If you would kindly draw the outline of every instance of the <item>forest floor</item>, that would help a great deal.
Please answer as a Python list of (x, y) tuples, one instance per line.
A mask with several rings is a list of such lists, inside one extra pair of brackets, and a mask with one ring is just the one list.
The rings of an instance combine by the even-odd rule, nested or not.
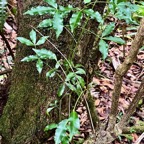
[[(127, 34), (124, 36), (127, 41), (126, 46), (121, 46), (111, 42), (109, 44), (110, 46), (108, 58), (104, 61), (99, 61), (99, 71), (96, 72), (96, 76), (92, 78), (95, 86), (91, 89), (92, 94), (95, 100), (95, 106), (98, 112), (99, 117), (102, 122), (106, 121), (108, 117), (110, 111), (112, 91), (114, 86), (114, 74), (117, 66), (123, 62), (125, 56), (128, 52), (131, 47), (131, 45), (134, 35), (136, 32), (137, 28), (133, 26), (134, 30), (127, 30)], [(9, 75), (11, 71), (14, 64), (13, 62), (12, 53), (9, 51), (8, 46), (12, 51), (15, 56), (16, 40), (17, 33), (16, 29), (16, 25), (13, 18), (9, 17), (4, 26), (4, 39), (0, 34), (0, 115), (1, 117), (3, 108), (6, 103), (8, 94), (9, 82)], [(140, 86), (141, 80), (144, 75), (144, 49), (140, 49), (137, 59), (123, 79), (123, 84), (120, 97), (119, 104), (119, 114), (117, 118), (119, 120), (125, 112), (133, 98), (139, 86)], [(81, 104), (77, 109), (79, 115), (81, 126), (80, 131), (81, 133), (75, 138), (80, 138), (82, 139), (88, 136), (91, 132), (91, 128), (89, 120), (87, 114), (86, 107)], [(129, 122), (130, 126), (133, 125), (139, 121), (144, 121), (144, 99), (139, 102), (138, 108), (131, 118)], [(132, 133), (134, 134), (120, 136), (113, 144), (130, 144), (136, 141), (141, 134)], [(115, 35), (122, 36), (120, 28)], [(9, 46), (5, 43), (9, 42)], [(140, 143), (144, 143), (143, 139)]]

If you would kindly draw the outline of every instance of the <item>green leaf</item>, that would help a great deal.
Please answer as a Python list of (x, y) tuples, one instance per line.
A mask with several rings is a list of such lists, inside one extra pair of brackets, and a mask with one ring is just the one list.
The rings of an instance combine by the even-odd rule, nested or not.
[(117, 12), (115, 14), (116, 17), (121, 20), (125, 20), (127, 22), (125, 23), (132, 24), (137, 24), (132, 18), (133, 13), (135, 13), (138, 9), (138, 5), (130, 3), (131, 2), (121, 2), (117, 5), (116, 10)]
[(28, 46), (34, 46), (34, 44), (29, 40), (23, 37), (17, 37), (17, 41), (18, 40), (23, 44), (27, 45)]
[(56, 107), (50, 107), (46, 110), (46, 114), (49, 115), (49, 112), (55, 108)]
[(76, 74), (82, 74), (86, 75), (86, 73), (84, 69), (80, 68), (76, 68), (77, 72), (76, 70)]
[(78, 81), (83, 88), (85, 86), (85, 82), (83, 78), (80, 76), (76, 75), (76, 77), (78, 80)]
[(39, 74), (42, 72), (43, 66), (43, 61), (40, 59), (39, 58), (36, 64), (37, 72), (38, 70)]
[(37, 26), (41, 28), (46, 27), (52, 27), (52, 19), (46, 19), (41, 22), (39, 22), (41, 23)]
[(79, 24), (80, 26), (80, 21), (82, 18), (82, 11), (79, 11), (77, 12), (71, 15), (73, 16), (70, 18), (70, 23), (69, 21), (70, 25), (71, 31), (73, 33), (75, 29)]
[(70, 135), (70, 141), (71, 141), (74, 135), (79, 133), (78, 130), (80, 127), (80, 121), (78, 117), (78, 114), (74, 111), (72, 111), (70, 115), (70, 118), (68, 119), (70, 124), (69, 125), (69, 130), (68, 128)]
[(38, 6), (35, 8), (32, 7), (31, 9), (24, 13), (24, 15), (28, 14), (31, 15), (40, 15), (49, 14), (53, 15), (55, 12), (55, 8), (42, 6)]
[(90, 0), (84, 0), (84, 4), (90, 3), (92, 1)]
[(23, 62), (28, 62), (37, 60), (39, 58), (35, 55), (30, 55), (26, 57), (21, 60)]
[(36, 44), (36, 33), (33, 29), (30, 33), (30, 39), (32, 40), (33, 44)]
[(48, 37), (49, 36), (44, 36), (40, 38), (36, 44), (36, 45), (40, 45), (44, 44)]
[(57, 61), (56, 66), (55, 64), (55, 69), (58, 69), (60, 66), (60, 61)]
[(118, 37), (114, 37), (110, 36), (109, 37), (105, 37), (102, 39), (109, 40), (115, 42), (119, 44), (125, 44), (125, 41), (122, 39)]
[(55, 71), (57, 70), (54, 69), (49, 70), (46, 74), (46, 78), (50, 77), (48, 78), (50, 78), (54, 76), (55, 75)]
[(33, 49), (34, 52), (42, 59), (53, 59), (57, 61), (57, 58), (55, 54), (51, 51), (43, 48), (44, 49)]
[(105, 41), (101, 39), (99, 43), (99, 51), (101, 52), (103, 60), (104, 59), (108, 56), (108, 45)]
[(63, 95), (65, 88), (65, 83), (61, 84), (58, 90), (58, 95), (59, 97)]
[(55, 8), (56, 10), (57, 8), (57, 4), (55, 0), (43, 0), (46, 2), (51, 6)]
[(53, 23), (53, 27), (56, 32), (56, 37), (58, 38), (61, 33), (62, 33), (63, 29), (63, 19), (62, 15), (58, 12), (56, 12), (53, 18), (53, 22), (52, 20)]
[(66, 83), (67, 86), (70, 90), (75, 91), (76, 91), (76, 90), (75, 86), (70, 83)]
[(46, 126), (44, 130), (45, 132), (49, 130), (51, 130), (57, 128), (58, 125), (54, 123), (51, 124)]
[(63, 137), (66, 136), (66, 130), (67, 130), (66, 126), (68, 122), (68, 119), (65, 119), (63, 120), (58, 124), (55, 134), (54, 138), (55, 144), (60, 144)]
[(102, 34), (102, 37), (109, 35), (114, 29), (115, 27), (115, 23), (111, 22), (110, 24), (106, 26)]
[(67, 7), (61, 6), (59, 4), (59, 9), (62, 16), (63, 18), (65, 16), (73, 10), (76, 9), (71, 6), (73, 5), (68, 5)]
[(84, 13), (92, 19), (96, 19), (96, 21), (100, 22), (98, 23), (103, 23), (104, 21), (101, 15), (98, 11), (94, 11), (93, 9), (86, 9), (85, 8)]
[(75, 73), (74, 72), (70, 72), (66, 77), (65, 81), (70, 81), (71, 79), (71, 78), (75, 77)]

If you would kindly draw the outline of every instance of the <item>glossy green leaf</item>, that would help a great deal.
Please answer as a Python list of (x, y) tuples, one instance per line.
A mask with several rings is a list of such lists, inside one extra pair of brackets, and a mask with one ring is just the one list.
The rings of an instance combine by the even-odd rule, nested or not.
[(59, 97), (63, 95), (65, 88), (65, 83), (61, 84), (58, 90), (58, 95)]
[(106, 26), (102, 34), (102, 37), (109, 35), (114, 29), (115, 27), (115, 23), (111, 22), (110, 24)]
[(80, 68), (76, 68), (77, 72), (76, 70), (76, 74), (82, 74), (86, 75), (86, 73), (84, 69)]
[(71, 141), (74, 135), (79, 133), (78, 130), (80, 127), (80, 121), (78, 117), (78, 114), (74, 111), (72, 111), (70, 115), (69, 121), (70, 125), (69, 123), (69, 130), (68, 128), (70, 135), (70, 141)]
[(57, 12), (57, 14), (56, 12), (53, 18), (53, 22), (52, 20), (53, 23), (53, 27), (56, 32), (56, 37), (58, 38), (61, 33), (62, 33), (64, 25), (63, 27), (63, 18), (60, 13)]
[(50, 78), (54, 76), (55, 76), (56, 70), (54, 69), (49, 70), (46, 74), (46, 78), (50, 77), (48, 78)]
[(51, 51), (46, 49), (33, 49), (34, 52), (42, 59), (52, 59), (57, 60), (57, 58), (55, 54)]
[(75, 29), (75, 27), (76, 29), (79, 24), (80, 26), (80, 21), (82, 18), (82, 11), (79, 11), (77, 12), (71, 15), (73, 16), (70, 18), (70, 23), (69, 21), (70, 25), (71, 31), (73, 33)]
[(43, 20), (43, 21), (39, 23), (38, 27), (42, 28), (45, 27), (45, 28), (48, 27), (52, 27), (52, 19), (47, 19)]
[(84, 13), (92, 19), (94, 19), (100, 23), (103, 23), (104, 22), (102, 17), (100, 13), (97, 11), (92, 10), (94, 9), (86, 9), (85, 8)]
[(104, 37), (103, 39), (109, 40), (115, 42), (119, 44), (125, 44), (125, 41), (122, 39), (118, 37), (114, 37), (110, 36), (108, 37)]
[(74, 72), (70, 72), (66, 77), (65, 81), (70, 81), (72, 77), (75, 77), (75, 73)]
[(37, 72), (38, 70), (39, 74), (42, 72), (43, 66), (43, 61), (40, 59), (39, 58), (36, 64)]
[(34, 46), (34, 44), (29, 40), (23, 37), (17, 37), (17, 41), (18, 40), (23, 44), (27, 45), (28, 46)]
[(60, 61), (57, 61), (56, 66), (55, 64), (55, 69), (58, 69), (60, 66)]
[(101, 52), (103, 60), (104, 59), (108, 56), (108, 45), (105, 41), (101, 39), (99, 43), (99, 51)]
[(78, 81), (83, 88), (85, 86), (85, 82), (83, 78), (80, 76), (76, 75), (76, 77), (78, 80)]
[(58, 124), (55, 134), (54, 138), (55, 144), (60, 144), (62, 140), (63, 137), (66, 136), (66, 130), (67, 130), (66, 126), (68, 122), (68, 119), (65, 119), (63, 120)]
[(48, 37), (49, 36), (44, 36), (40, 38), (36, 44), (37, 45), (41, 45), (45, 43)]
[(43, 6), (38, 6), (35, 8), (32, 7), (31, 9), (24, 13), (25, 16), (25, 14), (34, 15), (41, 15), (48, 14), (53, 15), (55, 12), (55, 8)]
[(55, 107), (50, 107), (46, 110), (46, 114), (49, 115), (49, 112), (53, 110)]
[(58, 125), (54, 123), (51, 124), (46, 126), (44, 130), (45, 132), (49, 130), (51, 130), (57, 128)]
[(90, 0), (84, 0), (84, 4), (90, 3), (92, 1)]
[(33, 30), (31, 30), (30, 35), (30, 39), (32, 40), (33, 44), (36, 44), (36, 32)]
[(57, 4), (55, 0), (43, 0), (46, 2), (51, 6), (57, 9)]
[(59, 4), (59, 9), (62, 16), (63, 17), (70, 13), (71, 11), (75, 9), (75, 8), (72, 7), (72, 5), (65, 6), (67, 7), (61, 6)]
[(75, 91), (76, 91), (76, 90), (75, 86), (70, 83), (66, 83), (67, 86), (70, 90)]
[(26, 57), (21, 60), (23, 62), (28, 62), (37, 60), (39, 58), (35, 55), (30, 55)]

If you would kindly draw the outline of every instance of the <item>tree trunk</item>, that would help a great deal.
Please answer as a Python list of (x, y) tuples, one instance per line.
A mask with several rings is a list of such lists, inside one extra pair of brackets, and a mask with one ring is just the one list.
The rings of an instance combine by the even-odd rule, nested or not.
[[(61, 82), (57, 77), (50, 79), (46, 80), (45, 77), (46, 70), (40, 76), (36, 69), (35, 62), (31, 62), (27, 63), (21, 61), (24, 57), (33, 54), (31, 48), (24, 45), (18, 43), (17, 48), (15, 61), (15, 65), (13, 69), (11, 81), (12, 81), (8, 100), (6, 105), (4, 109), (2, 117), (0, 119), (0, 133), (2, 136), (2, 143), (7, 144), (12, 144), (35, 143), (44, 143), (45, 138), (47, 138), (50, 136), (44, 134), (43, 130), (46, 125), (52, 122), (59, 122), (59, 110), (53, 110), (49, 117), (47, 118), (45, 113), (47, 108), (50, 103), (57, 99), (57, 91), (58, 87)], [(88, 83), (90, 82), (91, 74), (93, 74), (89, 72), (89, 66), (94, 67), (94, 63), (97, 63), (100, 54), (97, 48), (93, 51), (95, 44), (95, 37), (92, 33), (84, 32), (79, 38), (79, 32), (82, 30), (78, 30), (75, 36), (79, 40), (78, 44), (75, 44), (74, 41), (67, 31), (63, 32), (58, 41), (54, 38), (52, 34), (42, 33), (45, 35), (51, 35), (51, 40), (59, 49), (62, 53), (68, 57), (70, 57), (69, 53), (75, 46), (77, 51), (81, 51), (79, 56), (74, 55), (74, 60), (77, 61), (77, 60), (85, 66), (86, 70), (89, 75), (88, 79)], [(19, 0), (18, 5), (19, 12), (18, 13), (18, 36), (29, 38), (29, 34), (31, 27), (37, 27), (38, 23), (43, 19), (39, 16), (32, 17), (22, 14), (32, 7), (39, 5), (39, 0), (26, 0), (23, 2)], [(86, 27), (96, 34), (98, 23), (91, 21), (90, 20), (86, 26)], [(105, 5), (103, 4), (96, 4), (93, 9), (99, 10), (101, 14)], [(83, 7), (83, 0), (79, 2), (71, 0), (68, 2), (74, 5)], [(63, 112), (64, 110), (65, 114), (68, 108), (64, 105), (67, 105), (66, 101), (61, 101), (64, 106)], [(47, 44), (44, 46), (54, 51), (52, 45)], [(58, 54), (58, 58), (62, 56)], [(50, 64), (52, 67), (53, 63)], [(60, 3), (65, 3), (64, 1)]]

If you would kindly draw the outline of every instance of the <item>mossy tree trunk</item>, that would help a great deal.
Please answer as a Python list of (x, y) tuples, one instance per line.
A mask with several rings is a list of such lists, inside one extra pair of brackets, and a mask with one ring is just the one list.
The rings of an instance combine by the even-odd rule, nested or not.
[[(45, 78), (46, 68), (40, 76), (38, 73), (34, 62), (27, 63), (21, 62), (21, 59), (29, 55), (34, 54), (30, 47), (18, 43), (17, 48), (15, 61), (15, 65), (13, 69), (12, 76), (12, 81), (8, 100), (6, 105), (4, 109), (2, 117), (0, 119), (0, 135), (2, 135), (2, 142), (6, 144), (12, 144), (35, 143), (42, 143), (45, 138), (45, 134), (43, 132), (44, 127), (52, 122), (58, 122), (59, 118), (59, 111), (57, 110), (52, 111), (52, 113), (47, 119), (45, 112), (49, 104), (57, 98), (57, 92), (58, 86), (61, 82), (57, 77), (47, 80)], [(82, 34), (80, 28), (75, 35), (76, 39), (80, 39), (76, 45), (70, 34), (66, 31), (63, 32), (58, 41), (54, 38), (53, 34), (49, 33), (44, 33), (44, 35), (51, 35), (51, 40), (59, 49), (62, 53), (68, 57), (71, 57), (71, 50), (75, 48), (76, 55), (74, 55), (74, 60), (84, 65), (88, 74), (87, 80), (90, 82), (91, 75), (89, 67), (94, 68), (100, 56), (99, 50), (95, 47), (95, 36), (91, 33), (85, 32), (85, 30)], [(18, 7), (19, 11), (18, 16), (18, 36), (29, 38), (29, 34), (31, 27), (36, 27), (40, 21), (41, 21), (42, 17), (32, 17), (22, 14), (26, 11), (32, 7), (38, 6), (40, 4), (39, 0), (25, 0), (25, 2), (18, 0)], [(86, 28), (95, 33), (97, 32), (98, 22), (90, 21), (86, 24)], [(100, 11), (102, 14), (105, 4), (96, 3), (93, 9)], [(83, 7), (83, 1), (76, 1), (70, 0), (69, 3), (75, 6)], [(45, 44), (45, 47), (55, 52), (51, 44)], [(68, 108), (65, 107), (64, 112), (66, 112)], [(64, 0), (61, 4), (65, 4)], [(58, 57), (62, 57), (58, 53)], [(63, 106), (64, 101), (62, 101)], [(82, 22), (85, 23), (85, 21)], [(79, 53), (79, 55), (76, 54)]]

